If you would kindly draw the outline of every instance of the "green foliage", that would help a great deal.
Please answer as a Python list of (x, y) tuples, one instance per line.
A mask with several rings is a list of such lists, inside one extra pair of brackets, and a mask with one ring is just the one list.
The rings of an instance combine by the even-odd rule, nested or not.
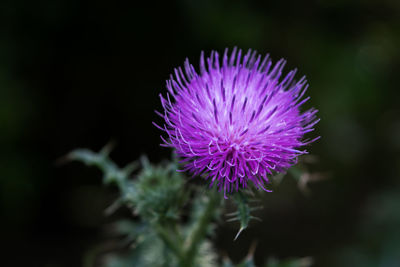
[(235, 240), (237, 239), (242, 232), (244, 230), (247, 228), (251, 219), (255, 219), (260, 220), (260, 219), (251, 215), (251, 212), (259, 209), (262, 207), (250, 207), (249, 203), (249, 199), (250, 197), (254, 197), (254, 195), (251, 191), (247, 190), (248, 191), (240, 191), (235, 194), (234, 195), (234, 200), (237, 206), (237, 211), (227, 214), (228, 217), (231, 217), (226, 221), (230, 222), (235, 221), (239, 221), (240, 225), (239, 231), (237, 233), (234, 239)]
[[(115, 227), (117, 233), (126, 235), (126, 240), (133, 243), (135, 248), (125, 255), (112, 254), (105, 257), (105, 266), (215, 266), (217, 258), (210, 243), (206, 239), (206, 235), (213, 233), (212, 222), (219, 214), (221, 196), (213, 191), (201, 192), (194, 187), (185, 188), (183, 175), (176, 172), (177, 166), (176, 162), (151, 165), (146, 157), (142, 157), (140, 162), (143, 167), (130, 179), (133, 172), (138, 169), (139, 163), (135, 162), (121, 169), (109, 158), (111, 146), (107, 146), (98, 153), (83, 149), (79, 149), (72, 152), (67, 156), (68, 159), (80, 161), (90, 166), (95, 166), (103, 171), (103, 184), (115, 184), (121, 192), (120, 198), (107, 210), (107, 214), (112, 213), (120, 204), (127, 204), (139, 218), (139, 223), (119, 222)], [(189, 198), (190, 192), (195, 196), (187, 225), (182, 222), (182, 211)]]
[[(123, 205), (128, 206), (137, 217), (131, 220), (122, 220), (115, 223), (113, 227), (115, 234), (124, 237), (120, 244), (128, 246), (128, 251), (113, 251), (98, 257), (102, 249), (101, 245), (88, 252), (84, 262), (85, 267), (96, 265), (111, 267), (140, 266), (165, 267), (173, 266), (196, 267), (218, 266), (218, 256), (207, 238), (215, 233), (215, 226), (214, 221), (219, 218), (223, 210), (222, 197), (215, 189), (204, 190), (190, 183), (185, 183), (186, 179), (182, 173), (176, 171), (178, 167), (176, 162), (166, 162), (156, 165), (151, 164), (145, 156), (123, 168), (119, 168), (109, 157), (111, 146), (108, 145), (98, 153), (85, 149), (77, 149), (66, 156), (70, 160), (80, 161), (90, 166), (95, 166), (103, 172), (103, 184), (108, 185), (116, 185), (120, 192), (120, 196), (106, 211), (107, 216)], [(247, 228), (250, 220), (256, 218), (250, 213), (260, 207), (250, 207), (250, 203), (255, 196), (250, 191), (242, 191), (234, 194), (233, 198), (238, 210), (227, 215), (231, 218), (227, 221), (239, 221), (240, 229), (235, 240), (243, 230)], [(252, 249), (248, 256), (236, 266), (227, 259), (223, 261), (222, 266), (250, 267), (255, 266)], [(267, 267), (302, 267), (307, 265), (276, 265), (277, 261), (268, 263)]]
[(73, 151), (67, 155), (67, 159), (72, 160), (80, 161), (84, 163), (89, 166), (94, 166), (100, 169), (103, 173), (103, 183), (107, 185), (110, 184), (116, 184), (121, 192), (121, 196), (119, 200), (133, 206), (136, 193), (136, 189), (132, 182), (127, 179), (138, 167), (138, 163), (134, 162), (121, 169), (108, 157), (112, 149), (112, 145), (108, 144), (98, 153), (93, 152), (87, 149), (78, 149)]
[(175, 163), (166, 164), (158, 166), (153, 166), (149, 164), (147, 158), (143, 157), (142, 160), (143, 169), (138, 173), (135, 185), (136, 191), (134, 199), (135, 206), (134, 208), (135, 212), (144, 218), (151, 221), (154, 220), (158, 221), (169, 220), (178, 220), (180, 216), (179, 213), (188, 196), (183, 187), (183, 177), (179, 172), (175, 172), (177, 167)]

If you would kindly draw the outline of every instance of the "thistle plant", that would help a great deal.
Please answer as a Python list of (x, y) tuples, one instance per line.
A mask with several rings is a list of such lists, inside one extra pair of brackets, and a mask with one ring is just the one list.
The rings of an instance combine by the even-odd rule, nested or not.
[[(181, 68), (175, 69), (175, 76), (168, 80), (166, 97), (160, 96), (164, 111), (158, 113), (163, 120), (163, 124), (153, 123), (165, 133), (162, 146), (172, 147), (175, 153), (172, 160), (153, 165), (145, 156), (121, 169), (109, 157), (111, 149), (108, 145), (98, 153), (85, 149), (78, 149), (67, 155), (68, 159), (80, 161), (90, 166), (97, 166), (103, 173), (103, 184), (116, 186), (120, 193), (119, 198), (105, 212), (110, 214), (123, 205), (131, 209), (133, 217), (116, 223), (114, 228), (118, 233), (126, 235), (130, 251), (122, 255), (115, 252), (96, 259), (104, 266), (235, 266), (229, 259), (221, 258), (213, 247), (210, 237), (214, 236), (216, 226), (238, 220), (240, 226), (233, 242), (255, 217), (252, 212), (261, 207), (249, 205), (256, 197), (253, 188), (268, 191), (267, 185), (272, 182), (276, 174), (283, 173), (297, 162), (297, 157), (308, 152), (300, 149), (317, 139), (305, 139), (304, 134), (313, 131), (313, 127), (318, 121), (315, 108), (300, 113), (300, 106), (309, 99), (302, 99), (307, 87), (305, 78), (294, 81), (296, 70), (291, 71), (281, 80), (285, 60), (280, 60), (274, 67), (267, 55), (263, 60), (256, 52), (250, 51), (242, 57), (242, 51), (235, 48), (229, 57), (225, 50), (221, 64), (218, 53), (214, 52), (205, 60), (202, 53), (200, 64), (200, 75), (186, 60), (184, 73)], [(265, 266), (308, 266), (312, 263), (309, 258), (283, 261), (269, 260)], [(236, 266), (254, 266), (252, 249), (248, 257)], [(189, 180), (187, 174), (204, 178), (208, 182), (208, 186)], [(226, 214), (225, 204), (233, 201), (237, 210)], [(87, 260), (87, 266), (94, 265), (93, 260)]]

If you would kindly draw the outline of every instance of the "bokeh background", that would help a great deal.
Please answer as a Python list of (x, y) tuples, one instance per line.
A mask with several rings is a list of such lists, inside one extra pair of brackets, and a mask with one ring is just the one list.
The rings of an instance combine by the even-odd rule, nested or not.
[(102, 211), (113, 198), (113, 192), (100, 186), (99, 172), (78, 164), (58, 165), (58, 159), (74, 148), (85, 147), (97, 150), (112, 139), (118, 144), (112, 156), (121, 166), (145, 153), (154, 163), (170, 156), (170, 150), (159, 147), (159, 132), (151, 123), (156, 117), (153, 110), (160, 109), (158, 94), (165, 90), (165, 81), (174, 68), (182, 64), (186, 56), (197, 66), (200, 51), (222, 50), (226, 47), (252, 48), (262, 53), (270, 53), (274, 62), (283, 57), (288, 60), (286, 71), (298, 67), (298, 78), (305, 74), (310, 82), (308, 107), (317, 106), (321, 120), (315, 132), (323, 137), (309, 149), (319, 160), (310, 166), (311, 171), (326, 173), (329, 178), (310, 184), (311, 193), (308, 197), (300, 191), (294, 179), (285, 178), (275, 192), (266, 196), (261, 223), (256, 223), (235, 242), (231, 242), (237, 226), (222, 224), (214, 243), (217, 250), (237, 261), (245, 256), (252, 241), (257, 240), (256, 258), (258, 262), (272, 256), (279, 258), (313, 256), (316, 266), (400, 266), (400, 106), (399, 102), (400, 40), (400, 2), (396, 0), (315, 1), (268, 1), (188, 0), (155, 2), (151, 1), (80, 1), (74, 0), (40, 1), (2, 1), (0, 11), (0, 187), (2, 266), (81, 266), (85, 253), (105, 239), (104, 226), (114, 218), (104, 218)]

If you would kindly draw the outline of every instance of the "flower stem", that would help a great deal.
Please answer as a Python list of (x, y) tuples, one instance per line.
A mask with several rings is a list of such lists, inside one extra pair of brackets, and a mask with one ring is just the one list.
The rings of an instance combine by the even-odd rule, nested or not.
[(200, 218), (197, 221), (185, 242), (185, 247), (183, 255), (184, 257), (182, 263), (181, 261), (181, 266), (188, 267), (193, 266), (195, 256), (199, 246), (206, 233), (208, 227), (210, 222), (213, 218), (216, 209), (220, 200), (220, 198), (218, 194), (214, 192), (210, 192), (207, 204), (203, 211)]
[(157, 223), (156, 222), (153, 226), (157, 233), (157, 234), (161, 240), (165, 243), (166, 247), (168, 247), (176, 256), (179, 260), (180, 261), (182, 261), (184, 257), (183, 254), (181, 246), (177, 243), (180, 243), (175, 241), (171, 236), (168, 231), (166, 231), (165, 227)]

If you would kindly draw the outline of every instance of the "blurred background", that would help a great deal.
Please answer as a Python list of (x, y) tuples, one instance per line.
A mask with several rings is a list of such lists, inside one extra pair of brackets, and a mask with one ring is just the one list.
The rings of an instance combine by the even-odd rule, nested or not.
[(181, 66), (186, 57), (197, 67), (200, 52), (214, 49), (222, 52), (226, 47), (252, 48), (264, 54), (269, 53), (275, 62), (282, 57), (288, 60), (286, 71), (298, 67), (298, 78), (305, 74), (311, 84), (307, 94), (312, 97), (306, 107), (316, 106), (322, 119), (315, 132), (323, 137), (308, 149), (319, 161), (309, 166), (309, 171), (326, 173), (329, 178), (309, 184), (311, 194), (307, 196), (300, 191), (294, 179), (286, 178), (274, 192), (265, 196), (261, 223), (255, 222), (237, 241), (231, 242), (238, 225), (222, 224), (215, 239), (215, 249), (237, 261), (245, 256), (253, 240), (257, 240), (256, 260), (260, 262), (267, 257), (282, 258), (312, 256), (316, 266), (400, 266), (400, 91), (398, 80), (400, 68), (400, 2), (396, 0), (338, 1), (267, 1), (189, 0), (153, 2), (113, 1), (108, 2), (67, 0), (43, 1), (5, 0), (0, 5), (0, 132), (1, 160), (0, 189), (2, 266), (80, 266), (86, 253), (104, 239), (104, 225), (114, 219), (104, 217), (103, 212), (115, 195), (100, 185), (100, 172), (75, 163), (60, 166), (57, 160), (74, 148), (85, 147), (97, 150), (113, 139), (117, 144), (113, 157), (121, 166), (146, 153), (154, 163), (170, 156), (170, 150), (159, 147), (159, 132), (151, 123), (156, 117), (154, 110), (161, 109), (158, 94), (165, 91), (165, 82), (174, 67)]

